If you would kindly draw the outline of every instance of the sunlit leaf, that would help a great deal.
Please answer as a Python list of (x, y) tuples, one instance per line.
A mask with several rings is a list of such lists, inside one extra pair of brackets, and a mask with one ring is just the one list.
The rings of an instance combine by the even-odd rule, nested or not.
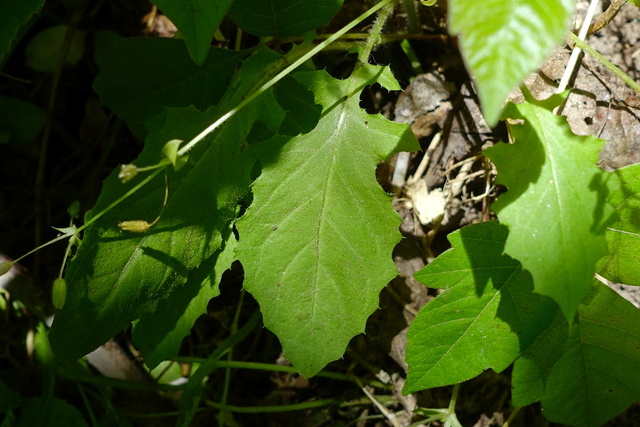
[(497, 123), (506, 97), (526, 76), (537, 68), (551, 51), (552, 47), (562, 41), (564, 33), (568, 27), (570, 17), (574, 10), (575, 0), (487, 0), (483, 1), (449, 0), (449, 31), (460, 36), (459, 43), (461, 51), (470, 73), (476, 82), (481, 103), (486, 120), (492, 126)]
[(600, 170), (596, 164), (603, 141), (593, 137), (576, 136), (571, 132), (565, 119), (552, 113), (553, 108), (560, 104), (564, 96), (557, 95), (546, 101), (536, 101), (531, 98), (521, 104), (508, 104), (503, 116), (510, 119), (509, 130), (514, 144), (498, 144), (485, 152), (498, 168), (497, 183), (505, 185), (509, 189), (492, 206), (500, 221), (511, 229), (505, 248), (506, 254), (518, 259), (533, 277), (535, 291), (553, 298), (568, 318), (572, 318), (578, 306), (591, 287), (596, 262), (608, 251), (603, 231), (612, 219), (613, 209), (606, 202), (610, 188), (616, 188), (617, 177)]
[(557, 308), (551, 300), (533, 293), (531, 276), (521, 266), (517, 260), (502, 254), (508, 231), (506, 227), (494, 221), (468, 226), (448, 236), (453, 248), (441, 255), (414, 276), (428, 287), (445, 289), (442, 293), (423, 308), (410, 326), (407, 336), (407, 352), (406, 359), (409, 369), (404, 392), (409, 392), (467, 381), (488, 369), (500, 372), (510, 365), (515, 359), (552, 320)]
[(549, 327), (539, 336), (525, 353), (515, 362), (513, 372), (513, 398), (515, 407), (525, 405), (541, 400), (545, 415), (550, 421), (577, 426), (596, 427), (625, 410), (634, 402), (640, 400), (640, 377), (633, 368), (640, 363), (640, 311), (608, 287), (596, 281), (591, 296), (579, 307), (575, 322), (570, 328), (565, 317), (559, 315)]
[(296, 78), (314, 91), (317, 102), (324, 107), (320, 122), (311, 132), (294, 138), (275, 137), (259, 146), (263, 172), (253, 186), (254, 199), (246, 214), (237, 224), (240, 236), (237, 254), (245, 269), (245, 287), (260, 303), (265, 325), (278, 336), (289, 361), (305, 376), (314, 375), (329, 362), (341, 357), (349, 340), (363, 330), (367, 318), (378, 306), (379, 291), (397, 274), (390, 252), (401, 237), (398, 231), (399, 218), (392, 208), (390, 198), (378, 185), (375, 178), (375, 166), (395, 151), (411, 151), (417, 148), (415, 138), (407, 126), (387, 121), (379, 115), (368, 115), (359, 106), (361, 89), (377, 81), (382, 82), (390, 89), (400, 89), (386, 67), (362, 66), (348, 80), (335, 80), (324, 72), (299, 73)]

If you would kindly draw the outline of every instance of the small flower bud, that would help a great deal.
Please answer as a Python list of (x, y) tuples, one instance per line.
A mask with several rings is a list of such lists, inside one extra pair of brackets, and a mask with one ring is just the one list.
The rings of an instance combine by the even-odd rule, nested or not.
[(53, 304), (56, 309), (60, 309), (64, 306), (66, 299), (66, 292), (67, 288), (66, 281), (62, 278), (58, 278), (54, 280), (52, 291), (52, 300)]
[(13, 265), (13, 263), (8, 261), (2, 261), (4, 262), (0, 262), (0, 276), (10, 271)]
[(138, 167), (132, 164), (128, 164), (126, 165), (121, 165), (121, 168), (119, 173), (118, 176), (122, 183), (125, 183), (129, 181), (134, 178), (137, 174), (138, 172)]
[(132, 221), (124, 221), (117, 223), (121, 231), (128, 231), (138, 233), (143, 233), (149, 230), (151, 226), (147, 221), (141, 220), (134, 220)]
[(80, 209), (80, 205), (79, 201), (75, 200), (70, 206), (69, 205), (68, 212), (71, 218), (76, 218), (79, 214)]

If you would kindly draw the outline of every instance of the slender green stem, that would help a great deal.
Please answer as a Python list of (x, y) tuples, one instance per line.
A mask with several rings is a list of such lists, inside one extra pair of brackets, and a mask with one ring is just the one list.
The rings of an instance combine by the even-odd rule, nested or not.
[(65, 233), (43, 244), (32, 250), (21, 256), (13, 261), (14, 263), (19, 261), (33, 253), (41, 249), (59, 241), (70, 237), (73, 236), (73, 233)]
[[(381, 10), (372, 29), (363, 49), (358, 58), (360, 62), (364, 64), (368, 63), (369, 58), (374, 47), (381, 42), (381, 37), (382, 30), (394, 7), (397, 0), (388, 1)], [(378, 4), (386, 3), (383, 1)]]
[(598, 52), (590, 46), (585, 42), (580, 39), (573, 33), (569, 32), (568, 36), (575, 44), (577, 46), (592, 56), (601, 63), (608, 69), (621, 79), (637, 92), (640, 92), (640, 86), (634, 80), (612, 63), (605, 58)]
[(309, 409), (325, 406), (338, 402), (338, 399), (324, 399), (322, 400), (305, 402), (296, 404), (268, 406), (252, 406), (248, 407), (223, 404), (211, 401), (205, 401), (205, 404), (211, 407), (228, 412), (243, 413), (264, 413), (285, 412)]
[(81, 384), (76, 381), (76, 386), (80, 395), (86, 411), (93, 427), (98, 427), (98, 422), (92, 407)]
[[(297, 369), (291, 366), (279, 365), (255, 362), (233, 361), (222, 361), (222, 360), (215, 363), (215, 368), (227, 368), (238, 369), (257, 370), (277, 372), (298, 373)], [(349, 376), (342, 374), (333, 372), (321, 371), (315, 376), (330, 378), (347, 381), (353, 381)], [(201, 358), (185, 357), (179, 357), (172, 360), (175, 360), (184, 363), (199, 363), (203, 360)]]
[(508, 427), (510, 426), (512, 421), (515, 419), (522, 407), (516, 407), (512, 412), (508, 418), (505, 422), (502, 427)]
[(405, 12), (407, 16), (409, 25), (409, 29), (411, 33), (420, 33), (420, 27), (418, 14), (416, 10), (414, 0), (403, 0), (403, 4)]
[[(221, 404), (226, 405), (228, 401), (228, 396), (231, 378), (231, 368), (227, 367), (225, 370), (224, 384), (222, 393)], [(240, 296), (239, 301), (233, 321), (231, 328), (230, 333), (233, 334), (237, 332), (240, 314), (245, 293), (242, 289)], [(220, 427), (224, 427), (225, 421), (225, 411), (221, 411), (218, 417)], [(232, 361), (233, 357), (233, 348), (231, 348), (227, 354), (227, 361)]]
[(450, 402), (448, 409), (449, 413), (451, 414), (455, 413), (455, 408), (457, 399), (459, 392), (460, 387), (460, 383), (458, 383), (454, 385), (454, 386)]
[(164, 168), (160, 168), (155, 170), (152, 174), (148, 176), (142, 181), (128, 191), (123, 195), (100, 212), (96, 215), (88, 220), (87, 222), (77, 229), (76, 234), (83, 230), (97, 220), (124, 200), (132, 195), (149, 182), (154, 178), (166, 168), (166, 165)]
[(237, 106), (218, 119), (190, 141), (178, 151), (178, 155), (183, 155), (193, 148), (193, 147), (230, 118), (260, 95), (292, 72), (297, 68), (350, 30), (376, 12), (388, 4), (398, 0), (384, 0), (364, 13), (327, 39), (309, 51), (279, 73), (246, 98)]
[[(350, 30), (382, 8), (399, 0), (382, 0), (382, 1), (352, 21), (340, 30), (312, 49), (307, 52), (244, 99), (234, 108), (222, 116), (182, 147), (177, 154), (181, 156), (185, 154), (212, 132), (260, 95), (270, 88), (312, 57), (343, 36)], [(76, 230), (74, 234), (77, 235), (112, 209), (148, 183), (167, 167), (168, 161), (164, 160), (156, 165), (145, 167), (138, 170), (146, 170), (155, 169), (154, 172), (128, 191), (122, 196), (91, 218)], [(60, 240), (73, 236), (73, 234), (64, 234), (40, 246), (17, 259), (17, 261), (43, 248)], [(391, 7), (383, 19), (378, 19), (377, 23), (383, 24), (391, 9)], [(369, 50), (374, 46), (372, 41)], [(368, 40), (372, 40), (371, 35)], [(376, 33), (372, 32), (372, 36)]]

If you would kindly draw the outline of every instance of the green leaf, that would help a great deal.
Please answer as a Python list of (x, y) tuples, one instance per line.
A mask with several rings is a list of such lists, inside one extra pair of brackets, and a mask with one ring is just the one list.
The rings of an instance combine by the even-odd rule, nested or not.
[(640, 358), (640, 312), (631, 304), (612, 290), (599, 282), (595, 281), (592, 293), (587, 301), (579, 307), (575, 323), (570, 327), (565, 318), (559, 315), (549, 327), (541, 334), (514, 364), (513, 377), (513, 401), (515, 406), (523, 406), (541, 399), (545, 416), (550, 420), (559, 423), (580, 426), (598, 426), (626, 409), (633, 403), (640, 400), (640, 376), (636, 373)]
[(172, 139), (166, 143), (162, 149), (162, 155), (168, 159), (175, 168), (177, 162), (178, 156), (177, 152), (180, 146), (183, 142), (182, 140)]
[(407, 336), (407, 361), (409, 369), (404, 391), (408, 393), (424, 389), (458, 383), (473, 378), (489, 368), (499, 372), (509, 366), (515, 359), (553, 319), (557, 306), (550, 300), (533, 293), (533, 285), (530, 273), (523, 271), (519, 261), (502, 254), (509, 229), (494, 221), (464, 227), (448, 236), (453, 248), (442, 254), (414, 276), (428, 287), (446, 289), (438, 297), (428, 303), (420, 312), (410, 327)]
[[(132, 196), (108, 211), (102, 211), (146, 177), (141, 173), (126, 184), (119, 182), (117, 169), (108, 177), (96, 206), (86, 215), (85, 222), (102, 213), (98, 220), (85, 230), (85, 237), (75, 257), (71, 260), (66, 276), (68, 288), (66, 306), (57, 313), (51, 331), (52, 346), (58, 357), (66, 360), (78, 358), (95, 348), (126, 327), (132, 321), (153, 311), (161, 300), (171, 293), (174, 288), (184, 285), (191, 271), (202, 264), (221, 248), (223, 240), (222, 232), (226, 233), (230, 222), (236, 217), (236, 204), (248, 191), (255, 156), (244, 141), (256, 119), (272, 121), (267, 126), (278, 129), (283, 113), (268, 90), (231, 119), (218, 131), (190, 151), (190, 162), (177, 172), (168, 167), (169, 198), (164, 209), (165, 180), (162, 173)], [(150, 123), (152, 127), (144, 149), (136, 163), (143, 165), (153, 165), (161, 159), (161, 151), (167, 140), (177, 138), (188, 141), (216, 119), (236, 105), (262, 78), (277, 55), (261, 50), (245, 61), (220, 105), (202, 113), (193, 108), (169, 109)], [(117, 224), (123, 220), (151, 220), (162, 211), (159, 221), (146, 233), (120, 233)], [(266, 118), (262, 113), (266, 107), (271, 112)]]
[(184, 41), (164, 38), (126, 38), (115, 43), (115, 51), (103, 56), (111, 60), (94, 81), (94, 88), (99, 95), (102, 103), (127, 122), (134, 132), (140, 135), (146, 134), (143, 122), (162, 112), (164, 108), (194, 106), (202, 111), (218, 103), (228, 87), (233, 72), (239, 60), (245, 53), (212, 48), (207, 60), (200, 66), (193, 63), (186, 50)]
[[(49, 427), (88, 427), (87, 423), (79, 410), (62, 399), (55, 398), (50, 401), (43, 397), (32, 398), (26, 399), (21, 411), (20, 421), (17, 425), (21, 427), (43, 425), (43, 421)], [(45, 418), (41, 418), (43, 408), (47, 407), (50, 402), (50, 411)]]
[[(57, 68), (60, 61), (64, 59), (64, 66), (76, 65), (80, 60), (84, 52), (84, 32), (79, 30), (74, 30), (67, 26), (63, 25), (48, 28), (40, 32), (30, 40), (25, 50), (26, 64), (28, 67), (36, 71), (47, 72), (53, 73)], [(64, 58), (66, 38), (69, 31), (73, 31), (66, 54)]]
[(233, 2), (233, 0), (153, 0), (152, 2), (166, 14), (181, 32), (187, 45), (188, 50), (195, 63), (202, 65), (207, 57), (213, 36), (224, 16)]
[(325, 72), (302, 72), (295, 75), (297, 79), (311, 89), (324, 109), (318, 126), (307, 134), (292, 138), (275, 137), (259, 146), (263, 172), (253, 185), (254, 201), (237, 225), (240, 235), (237, 253), (245, 269), (245, 287), (260, 303), (266, 326), (279, 337), (288, 360), (305, 376), (312, 376), (328, 363), (342, 355), (349, 340), (364, 329), (366, 319), (378, 306), (378, 293), (397, 273), (390, 253), (400, 238), (398, 231), (399, 219), (390, 204), (390, 198), (378, 185), (375, 178), (375, 166), (396, 151), (412, 151), (418, 148), (415, 138), (407, 126), (387, 121), (379, 115), (368, 115), (359, 106), (359, 94), (364, 87), (377, 81), (394, 82), (388, 89), (399, 90), (388, 68), (367, 65), (356, 69), (348, 80), (335, 80)]
[(274, 95), (280, 106), (286, 111), (286, 115), (278, 132), (279, 134), (295, 136), (295, 135), (307, 133), (313, 129), (317, 124), (321, 113), (321, 107), (314, 102), (313, 94), (303, 85), (299, 83), (293, 78), (288, 77), (284, 79), (275, 86), (274, 91)]
[(19, 145), (28, 143), (36, 139), (43, 128), (46, 121), (46, 113), (39, 107), (31, 103), (15, 98), (0, 96), (0, 132), (7, 132), (10, 136), (9, 142)]
[(460, 34), (459, 45), (470, 73), (476, 82), (479, 96), (485, 117), (490, 126), (494, 126), (497, 122), (506, 97), (527, 75), (536, 69), (550, 52), (553, 46), (561, 42), (569, 23), (569, 19), (574, 10), (575, 0), (492, 0), (484, 1), (450, 0), (448, 12), (450, 21), (449, 27), (452, 34)]
[(209, 301), (220, 294), (218, 287), (222, 275), (231, 265), (235, 259), (235, 238), (229, 229), (222, 249), (214, 253), (211, 257), (190, 273), (184, 286), (175, 289), (166, 298), (161, 301), (153, 312), (143, 316), (140, 321), (135, 324), (133, 331), (133, 340), (141, 351), (147, 366), (152, 369), (162, 361), (177, 355), (183, 340), (190, 332), (195, 322), (201, 315), (205, 314)]
[(22, 26), (28, 22), (31, 17), (41, 9), (44, 4), (45, 0), (23, 0), (19, 1), (9, 0), (0, 0), (0, 10), (2, 10), (2, 25), (0, 25), (0, 65), (4, 63), (7, 55), (11, 50), (13, 42), (15, 41)]
[(620, 169), (615, 172), (622, 182), (621, 188), (612, 194), (609, 201), (615, 208), (620, 220), (607, 228), (606, 235), (609, 246), (610, 254), (599, 262), (597, 270), (601, 275), (612, 281), (629, 285), (640, 285), (640, 223), (638, 213), (640, 209), (640, 163)]
[(228, 14), (229, 18), (238, 26), (248, 33), (260, 36), (270, 36), (278, 38), (293, 36), (317, 29), (331, 20), (341, 7), (343, 0), (325, 0), (321, 1), (313, 0), (235, 0)]
[(8, 386), (4, 381), (0, 380), (0, 414), (3, 414), (20, 406), (22, 398), (20, 392)]
[(528, 101), (521, 104), (508, 104), (503, 116), (518, 121), (508, 125), (514, 144), (499, 144), (486, 151), (486, 155), (496, 164), (498, 171), (497, 182), (509, 188), (492, 207), (503, 224), (509, 226), (510, 231), (504, 252), (520, 261), (533, 277), (536, 292), (549, 296), (559, 305), (567, 318), (572, 318), (580, 302), (590, 289), (596, 263), (607, 251), (604, 230), (613, 216), (613, 209), (605, 203), (610, 187), (614, 189), (618, 180), (615, 175), (606, 173), (595, 166), (603, 141), (591, 136), (587, 137), (577, 136), (571, 132), (565, 119), (552, 113), (553, 108), (561, 103), (566, 94), (555, 96), (546, 101), (536, 101), (528, 97)]

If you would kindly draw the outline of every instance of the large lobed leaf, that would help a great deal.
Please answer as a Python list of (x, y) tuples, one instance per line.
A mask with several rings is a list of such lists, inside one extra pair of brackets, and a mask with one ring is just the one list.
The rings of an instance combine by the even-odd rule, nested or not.
[(12, 45), (15, 41), (22, 26), (28, 22), (31, 17), (41, 9), (44, 4), (45, 0), (23, 0), (19, 1), (9, 0), (0, 0), (0, 9), (2, 12), (2, 25), (0, 25), (0, 67), (4, 62), (6, 55), (11, 51)]
[[(190, 58), (183, 40), (160, 38), (127, 38), (117, 41), (111, 51), (107, 46), (109, 62), (105, 63), (94, 83), (94, 88), (103, 104), (111, 109), (129, 125), (136, 134), (146, 135), (145, 121), (161, 113), (164, 108), (194, 106), (202, 110), (219, 103), (228, 86), (232, 75), (238, 62), (246, 53), (213, 48), (202, 65), (196, 65)], [(108, 56), (98, 52), (99, 57)]]
[[(51, 330), (51, 341), (57, 356), (62, 359), (78, 358), (100, 345), (133, 321), (156, 310), (171, 309), (171, 304), (157, 304), (178, 287), (184, 285), (193, 270), (207, 261), (223, 244), (223, 232), (228, 234), (229, 224), (236, 216), (237, 203), (248, 191), (254, 156), (245, 141), (255, 121), (263, 120), (262, 126), (276, 131), (284, 115), (270, 92), (265, 92), (253, 103), (238, 113), (215, 134), (196, 146), (190, 153), (190, 160), (180, 171), (168, 173), (169, 197), (159, 221), (146, 234), (120, 233), (117, 223), (124, 220), (153, 220), (162, 209), (165, 183), (162, 174), (128, 199), (107, 212), (88, 228), (76, 256), (71, 260), (66, 276), (68, 287), (67, 303), (57, 314)], [(193, 107), (169, 110), (152, 129), (144, 149), (136, 163), (141, 166), (151, 165), (160, 161), (160, 153), (165, 142), (174, 138), (189, 140), (222, 114), (235, 106), (262, 78), (277, 55), (262, 50), (246, 61), (219, 106), (201, 112)], [(121, 184), (115, 170), (105, 182), (98, 203), (85, 217), (88, 222), (143, 178), (139, 176), (130, 183)], [(261, 114), (264, 108), (269, 108), (270, 115)]]
[(190, 273), (184, 286), (174, 288), (169, 295), (160, 301), (154, 311), (145, 315), (133, 326), (133, 340), (144, 356), (145, 363), (151, 370), (161, 362), (177, 355), (183, 340), (190, 332), (196, 320), (206, 312), (209, 301), (220, 294), (218, 286), (222, 275), (231, 265), (235, 259), (235, 239), (230, 229), (223, 237), (225, 245)]
[(260, 36), (270, 36), (279, 38), (292, 36), (315, 30), (324, 25), (337, 13), (344, 0), (325, 0), (321, 1), (313, 0), (235, 0), (229, 11), (229, 18), (239, 27), (249, 33)]
[(514, 144), (499, 144), (486, 151), (486, 155), (497, 165), (498, 173), (497, 182), (509, 188), (492, 207), (502, 223), (511, 228), (504, 252), (520, 261), (533, 277), (536, 292), (549, 296), (556, 301), (567, 318), (572, 318), (584, 296), (590, 291), (596, 262), (608, 252), (604, 232), (614, 213), (606, 201), (609, 189), (616, 187), (617, 177), (600, 170), (596, 165), (599, 150), (604, 142), (594, 137), (576, 136), (571, 132), (565, 119), (552, 113), (553, 108), (560, 104), (565, 95), (557, 95), (545, 101), (536, 101), (529, 96), (523, 104), (508, 104), (503, 116), (512, 120), (509, 129)]
[(180, 31), (185, 40), (190, 54), (196, 64), (203, 64), (209, 52), (211, 41), (215, 32), (234, 0), (153, 0), (152, 2), (168, 16)]
[(460, 35), (459, 45), (470, 73), (477, 83), (478, 93), (486, 120), (492, 126), (497, 123), (504, 101), (509, 93), (530, 73), (536, 69), (550, 52), (553, 46), (561, 42), (569, 23), (569, 18), (574, 9), (575, 0), (449, 0), (449, 27), (451, 32)]
[(499, 372), (509, 366), (516, 358), (553, 319), (557, 306), (549, 299), (533, 293), (532, 279), (517, 260), (502, 254), (508, 232), (506, 227), (494, 221), (467, 226), (447, 236), (453, 248), (442, 254), (414, 276), (428, 287), (445, 289), (442, 293), (423, 308), (410, 326), (407, 336), (407, 361), (409, 369), (404, 391), (408, 393), (424, 389), (458, 383), (473, 378), (489, 368)]
[(545, 415), (551, 421), (578, 426), (598, 426), (626, 409), (634, 402), (640, 400), (640, 376), (637, 372), (637, 367), (640, 362), (640, 312), (630, 303), (602, 283), (595, 281), (591, 294), (584, 304), (580, 305), (574, 323), (570, 325), (564, 316), (558, 315), (548, 328), (540, 335), (514, 364), (513, 375), (513, 402), (515, 406), (522, 406), (541, 400)]
[(640, 163), (620, 169), (615, 172), (621, 181), (621, 188), (609, 197), (609, 202), (614, 206), (619, 217), (619, 221), (607, 228), (606, 235), (609, 246), (610, 254), (599, 262), (597, 271), (603, 276), (612, 281), (636, 286), (640, 285)]
[(399, 219), (390, 204), (390, 199), (375, 180), (375, 166), (396, 151), (411, 151), (419, 148), (408, 126), (387, 121), (380, 116), (366, 114), (359, 106), (361, 89), (377, 81), (388, 89), (400, 89), (387, 67), (364, 65), (357, 68), (348, 80), (332, 79), (325, 71), (300, 73), (295, 77), (312, 90), (323, 110), (319, 124), (310, 133), (292, 138), (276, 137), (260, 145), (262, 173), (253, 185), (254, 201), (237, 225), (240, 235), (237, 252), (245, 270), (245, 287), (260, 303), (265, 325), (279, 337), (288, 360), (306, 377), (314, 375), (329, 362), (341, 357), (349, 340), (363, 330), (367, 318), (377, 308), (379, 291), (397, 274), (390, 252), (401, 237), (398, 231)]

